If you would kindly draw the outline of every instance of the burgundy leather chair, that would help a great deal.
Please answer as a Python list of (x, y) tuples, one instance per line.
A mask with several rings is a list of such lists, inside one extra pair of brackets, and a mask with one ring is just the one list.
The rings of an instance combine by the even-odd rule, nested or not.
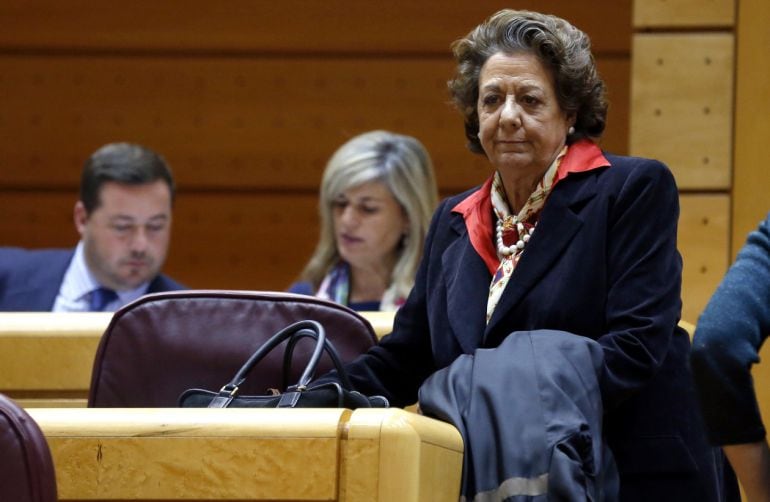
[(17, 502), (57, 502), (57, 494), (55, 473), (49, 449), (43, 433), (31, 417), (17, 404), (0, 393), (0, 501)]
[[(324, 328), (328, 339), (332, 341), (343, 362), (350, 361), (376, 343), (376, 336), (369, 322), (353, 310), (335, 303), (308, 296), (273, 292), (205, 290), (187, 290), (146, 295), (116, 312), (101, 339), (94, 361), (88, 405), (92, 407), (175, 407), (182, 392), (189, 388), (200, 388), (217, 391), (232, 378), (252, 353), (273, 334), (296, 321), (307, 319), (318, 321)], [(271, 388), (282, 389), (283, 344), (274, 350), (255, 367), (240, 389), (240, 395), (261, 395)], [(313, 347), (313, 339), (302, 339), (296, 345), (289, 384), (295, 384)], [(331, 360), (325, 355), (319, 364), (317, 377), (332, 368)]]

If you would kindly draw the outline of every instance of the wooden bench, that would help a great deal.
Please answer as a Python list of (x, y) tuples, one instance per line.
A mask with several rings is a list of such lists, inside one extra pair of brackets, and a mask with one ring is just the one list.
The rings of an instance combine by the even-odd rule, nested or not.
[(325, 501), (441, 501), (458, 499), (462, 466), (463, 447), (460, 433), (451, 425), (399, 409), (292, 409), (116, 409), (35, 408), (28, 411), (46, 435), (54, 461), (60, 500), (282, 500)]

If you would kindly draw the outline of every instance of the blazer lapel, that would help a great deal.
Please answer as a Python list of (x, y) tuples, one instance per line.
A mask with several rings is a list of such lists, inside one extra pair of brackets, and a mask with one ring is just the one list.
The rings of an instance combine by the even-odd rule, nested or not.
[(554, 189), (545, 205), (538, 225), (507, 285), (486, 328), (484, 339), (507, 314), (513, 308), (523, 299), (528, 292), (552, 266), (584, 223), (580, 213), (586, 202), (597, 194), (595, 176), (574, 176), (582, 180), (575, 184), (571, 178), (565, 179)]
[(442, 263), (447, 291), (447, 316), (451, 329), (465, 353), (472, 353), (480, 344), (484, 331), (487, 297), (491, 276), (484, 262), (476, 252), (467, 236), (467, 231), (462, 216), (458, 214), (451, 214), (449, 225), (458, 233), (458, 237), (447, 247), (442, 256)]

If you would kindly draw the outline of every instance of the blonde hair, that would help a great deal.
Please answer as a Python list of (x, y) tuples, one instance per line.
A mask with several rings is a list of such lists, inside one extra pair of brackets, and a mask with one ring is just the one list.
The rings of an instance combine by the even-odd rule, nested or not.
[(411, 290), (422, 253), (423, 243), (438, 197), (432, 163), (426, 148), (415, 138), (382, 130), (377, 130), (361, 134), (349, 140), (336, 151), (328, 162), (323, 175), (319, 196), (320, 237), (314, 253), (301, 274), (301, 278), (311, 283), (315, 292), (328, 272), (339, 262), (340, 258), (336, 245), (332, 208), (335, 198), (344, 191), (362, 184), (375, 181), (383, 183), (403, 209), (409, 221), (408, 232), (401, 244), (398, 258), (392, 273), (391, 284), (381, 300), (383, 305), (391, 304), (396, 298), (405, 298)]

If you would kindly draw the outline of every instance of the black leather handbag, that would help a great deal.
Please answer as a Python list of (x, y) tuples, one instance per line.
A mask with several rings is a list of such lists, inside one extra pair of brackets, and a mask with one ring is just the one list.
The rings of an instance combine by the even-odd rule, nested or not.
[[(311, 408), (360, 408), (369, 407), (386, 408), (389, 404), (384, 396), (366, 396), (353, 389), (335, 348), (326, 337), (324, 329), (319, 322), (309, 320), (294, 323), (274, 335), (255, 351), (231, 380), (217, 392), (203, 389), (188, 389), (179, 396), (180, 407), (198, 407), (221, 408), (233, 407), (284, 408), (302, 407)], [(283, 378), (285, 391), (272, 395), (243, 396), (238, 394), (239, 387), (245, 380), (252, 369), (272, 350), (286, 340), (283, 363)], [(286, 386), (291, 368), (292, 357), (295, 345), (301, 338), (311, 338), (315, 340), (314, 349), (297, 384)], [(336, 376), (339, 381), (326, 381), (311, 385), (316, 367), (323, 352), (328, 354), (336, 370)]]

